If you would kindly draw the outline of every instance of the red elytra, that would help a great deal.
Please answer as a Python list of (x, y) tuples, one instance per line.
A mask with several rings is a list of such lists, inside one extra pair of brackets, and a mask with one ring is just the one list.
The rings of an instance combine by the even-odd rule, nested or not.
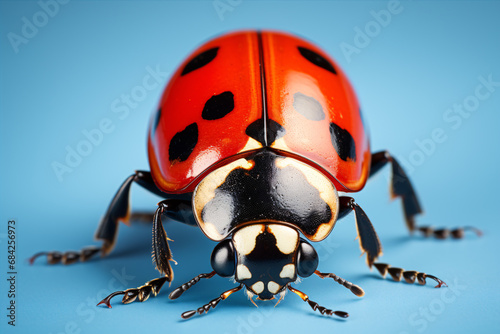
[[(198, 48), (180, 67), (172, 77), (163, 94), (158, 110), (152, 118), (148, 143), (148, 152), (152, 175), (157, 186), (166, 193), (178, 194), (192, 192), (203, 176), (218, 166), (266, 146), (283, 154), (297, 158), (322, 171), (335, 185), (339, 191), (354, 192), (362, 189), (368, 177), (371, 156), (368, 137), (362, 121), (359, 104), (352, 87), (343, 71), (325, 52), (305, 40), (285, 33), (264, 31), (246, 31), (228, 34), (212, 40)], [(210, 117), (201, 117), (207, 109)]]

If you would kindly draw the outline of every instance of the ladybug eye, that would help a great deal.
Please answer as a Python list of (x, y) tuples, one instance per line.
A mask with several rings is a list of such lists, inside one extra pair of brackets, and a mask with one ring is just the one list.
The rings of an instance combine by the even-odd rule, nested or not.
[(318, 261), (318, 256), (314, 248), (308, 242), (301, 238), (298, 250), (297, 261), (297, 271), (298, 275), (305, 278), (310, 276), (314, 273), (317, 268), (319, 260)]
[(211, 265), (214, 271), (220, 276), (224, 277), (228, 277), (233, 275), (235, 271), (235, 253), (233, 244), (230, 239), (226, 239), (219, 243), (214, 249), (211, 256)]

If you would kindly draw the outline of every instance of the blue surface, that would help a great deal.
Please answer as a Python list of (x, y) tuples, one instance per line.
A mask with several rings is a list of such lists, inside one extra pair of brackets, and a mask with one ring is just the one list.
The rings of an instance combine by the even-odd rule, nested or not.
[[(500, 331), (497, 279), (500, 275), (497, 257), (499, 235), (498, 174), (500, 131), (500, 85), (479, 89), (479, 94), (489, 94), (462, 117), (447, 110), (455, 104), (472, 103), (481, 77), (500, 81), (500, 27), (498, 2), (402, 2), (388, 24), (378, 29), (371, 12), (387, 9), (389, 2), (265, 1), (233, 1), (219, 17), (212, 1), (68, 2), (45, 21), (36, 2), (2, 1), (0, 24), (1, 47), (0, 104), (1, 165), (0, 328), (1, 333), (93, 333), (100, 331), (180, 333), (184, 332), (225, 333), (350, 331), (403, 333), (494, 332)], [(310, 277), (297, 286), (314, 300), (331, 308), (350, 312), (347, 321), (323, 317), (290, 293), (278, 307), (266, 302), (255, 308), (242, 293), (234, 294), (207, 315), (184, 322), (179, 314), (204, 304), (235, 284), (220, 277), (201, 282), (177, 301), (168, 300), (168, 286), (157, 298), (125, 306), (115, 300), (112, 310), (94, 305), (113, 290), (135, 287), (157, 276), (150, 259), (150, 225), (138, 223), (131, 227), (121, 226), (117, 249), (107, 258), (69, 267), (44, 265), (43, 260), (30, 267), (25, 260), (38, 250), (77, 249), (91, 243), (97, 223), (119, 185), (134, 169), (148, 169), (145, 145), (147, 124), (169, 75), (194, 48), (212, 36), (235, 29), (256, 27), (285, 30), (307, 37), (332, 55), (349, 76), (357, 91), (371, 135), (373, 150), (388, 149), (404, 161), (426, 211), (420, 223), (452, 227), (474, 224), (486, 233), (481, 239), (471, 234), (461, 241), (439, 241), (407, 236), (399, 201), (390, 202), (387, 183), (389, 170), (382, 171), (356, 198), (373, 221), (384, 247), (383, 262), (438, 275), (451, 286), (441, 290), (385, 280), (367, 269), (354, 238), (356, 233), (352, 215), (340, 222), (328, 239), (315, 245), (321, 257), (320, 270), (331, 271), (365, 288), (365, 298), (357, 298), (333, 281)], [(176, 261), (174, 287), (201, 272), (210, 272), (209, 257), (215, 243), (206, 239), (198, 229), (172, 222), (165, 224)], [(17, 238), (16, 329), (7, 324), (7, 221), (15, 218)], [(67, 146), (74, 149), (86, 138), (82, 131), (95, 129), (103, 121), (112, 129), (59, 181), (52, 167), (54, 162), (64, 163)], [(158, 68), (162, 73), (158, 78), (159, 84), (125, 114), (122, 94), (138, 93), (148, 70)], [(134, 186), (133, 207), (138, 210), (154, 210), (159, 199)], [(29, 37), (14, 48), (8, 38), (23, 33), (24, 18), (30, 22), (38, 19), (38, 31), (24, 31)], [(356, 29), (372, 28), (370, 41), (356, 39)], [(357, 46), (357, 52), (346, 56), (340, 47)], [(425, 153), (416, 142), (427, 144)], [(430, 142), (434, 130), (438, 138)]]

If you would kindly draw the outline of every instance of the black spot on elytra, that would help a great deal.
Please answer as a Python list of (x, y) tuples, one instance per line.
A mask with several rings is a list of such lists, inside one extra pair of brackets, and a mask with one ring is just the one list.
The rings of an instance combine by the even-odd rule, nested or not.
[[(275, 121), (271, 119), (265, 120), (261, 118), (255, 121), (248, 126), (245, 132), (247, 135), (261, 143), (264, 146), (269, 146), (277, 140), (285, 135), (286, 131), (280, 124)], [(267, 139), (266, 136), (266, 132), (267, 134)]]
[(320, 67), (334, 74), (337, 74), (336, 70), (330, 62), (322, 56), (315, 52), (309, 49), (302, 47), (299, 46), (298, 49), (301, 55), (309, 61), (315, 65)]
[(182, 76), (202, 67), (206, 65), (210, 62), (216, 57), (219, 47), (215, 47), (213, 48), (208, 50), (201, 53), (196, 56), (186, 64), (186, 65), (181, 73), (181, 77)]
[(330, 123), (330, 130), (331, 140), (333, 145), (339, 156), (342, 160), (347, 161), (347, 159), (354, 161), (356, 160), (356, 152), (354, 139), (348, 131), (339, 127), (336, 123)]
[(325, 119), (325, 114), (321, 105), (317, 100), (313, 97), (308, 96), (299, 92), (294, 94), (293, 106), (295, 110), (308, 119), (314, 121), (319, 121)]
[(170, 142), (169, 149), (169, 161), (172, 162), (176, 160), (183, 161), (187, 160), (190, 155), (194, 149), (198, 141), (198, 127), (196, 123), (192, 123), (183, 130), (175, 134)]
[(220, 94), (213, 96), (209, 99), (207, 101), (202, 112), (202, 118), (206, 120), (216, 120), (224, 117), (234, 109), (234, 96), (232, 92), (227, 91)]

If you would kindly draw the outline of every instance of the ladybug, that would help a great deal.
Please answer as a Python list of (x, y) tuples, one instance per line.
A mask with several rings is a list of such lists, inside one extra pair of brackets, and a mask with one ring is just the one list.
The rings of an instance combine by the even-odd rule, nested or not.
[(114, 197), (96, 232), (96, 238), (103, 242), (101, 247), (87, 247), (78, 252), (40, 252), (31, 258), (32, 263), (38, 256), (46, 255), (49, 264), (83, 262), (99, 252), (103, 257), (111, 252), (115, 244), (119, 222), (129, 222), (129, 190), (134, 182), (163, 198), (153, 216), (153, 260), (161, 276), (137, 288), (114, 292), (99, 303), (111, 307), (110, 301), (114, 296), (123, 295), (122, 302), (145, 301), (152, 294), (156, 296), (164, 283), (173, 281), (173, 273), (170, 263), (173, 259), (162, 223), (163, 216), (200, 228), (209, 239), (218, 242), (211, 255), (212, 272), (201, 274), (171, 292), (168, 298), (176, 299), (200, 280), (219, 276), (233, 278), (237, 285), (196, 310), (183, 312), (182, 319), (205, 313), (234, 292), (244, 289), (251, 300), (271, 300), (279, 296), (278, 304), (288, 290), (296, 294), (314, 310), (323, 314), (347, 317), (347, 312), (328, 309), (309, 299), (308, 295), (291, 286), (297, 279), (316, 275), (322, 278), (331, 278), (358, 296), (365, 295), (362, 288), (332, 273), (318, 271), (319, 258), (312, 244), (324, 240), (331, 232), (338, 220), (354, 211), (359, 242), (369, 267), (375, 266), (384, 278), (388, 272), (394, 280), (425, 284), (427, 278), (435, 280), (438, 288), (447, 284), (435, 276), (413, 270), (409, 271), (376, 261), (382, 253), (380, 241), (366, 213), (348, 194), (362, 190), (368, 179), (388, 163), (392, 168), (391, 188), (393, 197), (401, 197), (407, 227), (411, 232), (420, 231), (426, 236), (463, 238), (465, 228), (450, 230), (417, 225), (414, 217), (423, 211), (409, 179), (394, 157), (386, 151), (371, 154), (368, 135), (355, 93), (344, 72), (325, 52), (304, 39), (280, 32), (264, 31), (243, 31), (220, 36), (199, 47), (180, 67), (172, 77), (151, 120), (148, 135), (148, 153), (151, 172), (137, 171), (126, 179)]

